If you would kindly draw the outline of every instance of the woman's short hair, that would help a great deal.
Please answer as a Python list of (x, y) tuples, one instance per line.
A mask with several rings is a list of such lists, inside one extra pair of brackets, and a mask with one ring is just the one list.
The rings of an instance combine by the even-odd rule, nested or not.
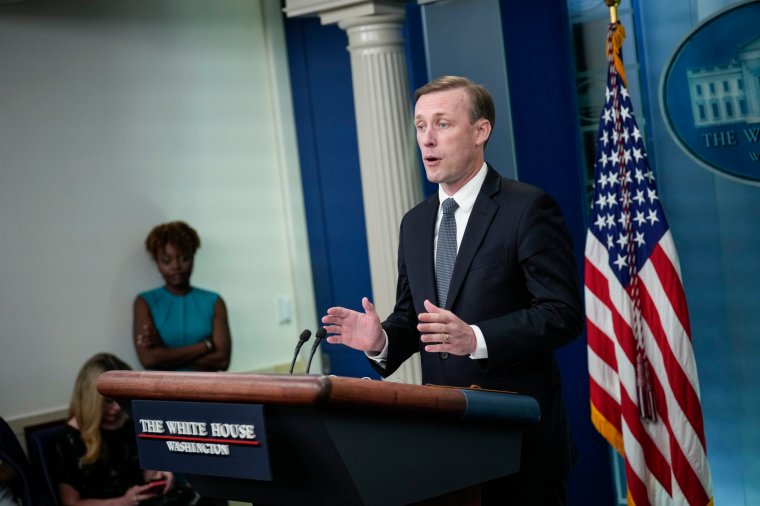
[(86, 361), (79, 371), (73, 390), (69, 410), (69, 418), (75, 418), (79, 427), (81, 438), (86, 448), (85, 453), (81, 458), (82, 463), (93, 463), (99, 458), (102, 446), (100, 427), (102, 420), (105, 398), (97, 391), (96, 384), (98, 377), (104, 372), (114, 370), (132, 370), (129, 365), (111, 353), (98, 353)]
[(493, 130), (495, 123), (495, 108), (492, 96), (488, 90), (483, 86), (475, 83), (467, 78), (458, 76), (441, 76), (429, 82), (416, 90), (415, 95), (415, 103), (423, 95), (435, 92), (463, 88), (469, 97), (470, 107), (469, 114), (471, 123), (475, 123), (479, 119), (484, 118), (489, 121)]
[(173, 221), (158, 225), (151, 230), (145, 241), (145, 245), (146, 249), (153, 258), (155, 260), (160, 252), (165, 248), (167, 244), (171, 244), (185, 254), (194, 255), (201, 243), (199, 236), (193, 228), (183, 221)]

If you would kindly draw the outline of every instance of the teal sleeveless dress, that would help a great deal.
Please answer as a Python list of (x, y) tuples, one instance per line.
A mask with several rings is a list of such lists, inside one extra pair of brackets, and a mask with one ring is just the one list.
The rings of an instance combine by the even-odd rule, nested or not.
[(168, 347), (180, 347), (190, 345), (211, 337), (214, 314), (214, 307), (219, 297), (217, 293), (193, 287), (187, 294), (181, 295), (172, 294), (164, 286), (138, 294), (147, 303), (156, 328), (164, 344)]

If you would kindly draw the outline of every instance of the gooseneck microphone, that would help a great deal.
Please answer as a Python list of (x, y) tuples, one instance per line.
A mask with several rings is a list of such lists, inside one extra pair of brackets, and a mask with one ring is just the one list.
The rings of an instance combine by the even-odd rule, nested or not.
[(301, 348), (309, 339), (311, 335), (311, 331), (305, 328), (299, 336), (299, 340), (296, 346), (289, 372), (291, 375), (293, 372), (294, 366), (299, 352)]
[(306, 374), (310, 373), (309, 372), (311, 363), (314, 355), (321, 342), (325, 337), (327, 333), (323, 327), (320, 327), (317, 331), (315, 335), (315, 341), (311, 349), (306, 369)]

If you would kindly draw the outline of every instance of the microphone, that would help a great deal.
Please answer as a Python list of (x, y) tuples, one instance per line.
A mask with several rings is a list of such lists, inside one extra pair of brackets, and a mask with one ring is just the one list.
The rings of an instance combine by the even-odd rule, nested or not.
[(320, 327), (317, 331), (315, 335), (315, 341), (311, 349), (306, 369), (306, 374), (310, 373), (309, 372), (311, 363), (314, 355), (321, 342), (325, 337), (327, 333), (323, 327)]
[(311, 331), (305, 328), (299, 336), (299, 340), (296, 346), (292, 361), (289, 372), (289, 375), (293, 373), (294, 366), (299, 352), (304, 343), (308, 341), (311, 335)]

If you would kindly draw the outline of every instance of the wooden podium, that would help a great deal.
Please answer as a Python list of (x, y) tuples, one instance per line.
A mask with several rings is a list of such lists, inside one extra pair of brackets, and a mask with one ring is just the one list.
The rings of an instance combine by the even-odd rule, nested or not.
[[(102, 374), (97, 383), (100, 394), (117, 399), (135, 421), (141, 465), (150, 469), (153, 449), (173, 462), (162, 468), (182, 474), (204, 496), (275, 505), (334, 505), (479, 504), (479, 484), (516, 472), (519, 467), (522, 429), (539, 421), (539, 407), (533, 398), (515, 394), (330, 376), (138, 371), (112, 371)], [(257, 447), (217, 444), (229, 442), (232, 434), (229, 429), (211, 434), (206, 427), (222, 427), (231, 407), (256, 408), (256, 440), (236, 441)], [(178, 421), (186, 429), (184, 436), (167, 435), (166, 425), (145, 418), (162, 419), (176, 429)], [(234, 463), (231, 459), (248, 451), (259, 460)], [(239, 476), (249, 471), (255, 475), (270, 473), (264, 480)], [(140, 412), (145, 404), (160, 415), (144, 416)], [(229, 454), (199, 455), (193, 451), (211, 453), (225, 450)], [(180, 448), (188, 453), (169, 452), (166, 447)], [(250, 435), (242, 428), (239, 437)]]

